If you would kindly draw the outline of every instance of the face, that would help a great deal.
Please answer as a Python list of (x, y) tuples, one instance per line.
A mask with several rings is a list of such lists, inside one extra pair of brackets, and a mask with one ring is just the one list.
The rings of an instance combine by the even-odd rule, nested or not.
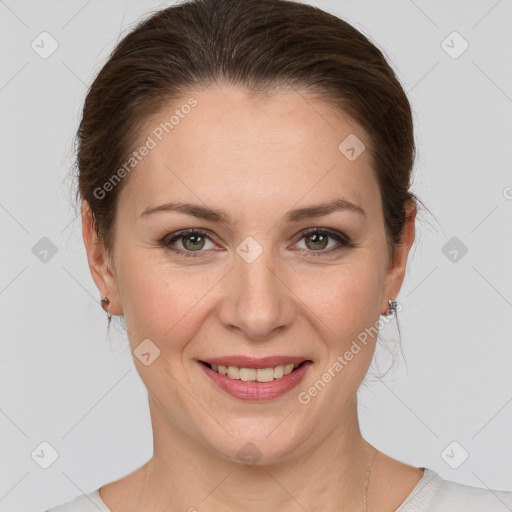
[[(305, 93), (280, 92), (256, 100), (237, 88), (221, 87), (188, 95), (150, 121), (140, 140), (150, 136), (156, 144), (133, 170), (119, 196), (113, 260), (110, 267), (98, 257), (90, 269), (101, 293), (110, 296), (112, 314), (123, 314), (133, 352), (135, 365), (149, 393), (150, 407), (160, 409), (152, 418), (182, 430), (213, 452), (235, 461), (251, 442), (263, 462), (284, 460), (318, 444), (343, 421), (354, 421), (353, 399), (371, 363), (375, 342), (375, 326), (400, 288), (413, 235), (410, 221), (405, 245), (399, 249), (393, 265), (388, 258), (381, 199), (368, 148), (354, 159), (353, 151), (340, 151), (339, 145), (351, 134), (369, 148), (369, 137), (355, 122)], [(157, 130), (178, 109), (181, 114), (168, 134)], [(308, 361), (280, 379), (280, 365)], [(227, 377), (217, 372), (230, 364), (244, 368), (236, 381), (236, 368)], [(84, 216), (84, 237), (89, 252), (93, 252), (92, 236)], [(195, 208), (153, 209), (171, 203), (195, 204)], [(274, 380), (263, 383), (243, 379), (269, 380), (269, 367), (274, 368)], [(336, 202), (352, 208), (316, 208)], [(193, 108), (181, 108), (192, 96), (197, 103)], [(206, 367), (205, 362), (221, 366), (216, 371)], [(243, 356), (255, 360), (235, 360)]]

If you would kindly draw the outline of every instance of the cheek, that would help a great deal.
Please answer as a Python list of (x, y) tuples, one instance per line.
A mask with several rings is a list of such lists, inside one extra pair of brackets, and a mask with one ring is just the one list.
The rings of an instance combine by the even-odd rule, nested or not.
[[(303, 285), (297, 296), (305, 297), (303, 315), (311, 320), (319, 338), (323, 340), (325, 355), (319, 372), (331, 371), (336, 374), (337, 387), (343, 381), (344, 390), (352, 392), (359, 386), (371, 362), (378, 332), (378, 322), (380, 318), (380, 302), (382, 279), (378, 265), (370, 258), (364, 258), (360, 252), (359, 260), (338, 266), (329, 276), (325, 275), (320, 279), (310, 281), (309, 289)], [(342, 358), (337, 367), (332, 367), (338, 358)]]
[(127, 255), (123, 262), (123, 268), (119, 276), (119, 287), (123, 305), (123, 312), (130, 339), (134, 345), (146, 338), (153, 339), (163, 351), (172, 339), (174, 348), (179, 346), (179, 341), (190, 336), (203, 312), (202, 307), (206, 291), (213, 287), (216, 281), (209, 276), (199, 275), (197, 271), (186, 272), (170, 265), (163, 257), (155, 258), (144, 257), (144, 253), (131, 257)]
[(297, 295), (321, 318), (336, 331), (336, 326), (348, 326), (363, 323), (379, 314), (382, 278), (375, 263), (370, 261), (365, 261), (361, 258), (356, 262), (348, 262), (328, 272), (318, 273), (316, 278), (311, 272), (307, 280), (303, 280), (299, 286)]
[(310, 310), (307, 317), (315, 319), (315, 329), (323, 343), (325, 353), (316, 370), (316, 379), (334, 383), (325, 385), (327, 390), (323, 400), (318, 401), (318, 408), (342, 407), (356, 391), (365, 377), (373, 357), (378, 329), (381, 279), (379, 275), (368, 266), (353, 265), (349, 270), (348, 265), (336, 273), (336, 277), (332, 276), (321, 289), (310, 295), (307, 305)]

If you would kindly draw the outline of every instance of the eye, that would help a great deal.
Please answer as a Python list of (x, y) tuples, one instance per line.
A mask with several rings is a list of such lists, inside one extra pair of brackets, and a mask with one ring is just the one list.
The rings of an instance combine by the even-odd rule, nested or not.
[[(351, 241), (345, 236), (340, 233), (324, 228), (312, 228), (301, 232), (299, 242), (304, 240), (305, 248), (301, 248), (301, 250), (305, 250), (309, 252), (314, 252), (329, 253), (344, 247), (351, 247)], [(329, 238), (335, 240), (338, 244), (334, 243), (329, 246), (328, 242)], [(331, 249), (334, 245), (335, 249)]]
[[(205, 252), (210, 249), (214, 249), (215, 245), (212, 241), (208, 232), (198, 229), (188, 229), (173, 234), (170, 239), (168, 235), (158, 242), (160, 245), (186, 257), (199, 257), (201, 252)], [(301, 251), (321, 253), (321, 254), (330, 253), (348, 247), (354, 247), (355, 245), (347, 236), (335, 231), (324, 228), (312, 228), (301, 232), (299, 242), (304, 239), (305, 243), (305, 248), (299, 248)], [(335, 240), (338, 243), (328, 244), (329, 239)]]
[[(201, 249), (212, 249), (214, 245), (206, 231), (195, 229), (191, 229), (183, 231), (177, 233), (171, 238), (166, 237), (161, 241), (161, 245), (167, 247), (175, 252), (194, 257), (195, 255), (189, 253), (200, 252), (205, 252)], [(176, 241), (180, 241), (182, 248), (174, 249), (173, 245)], [(208, 241), (213, 246), (211, 247), (206, 246)]]

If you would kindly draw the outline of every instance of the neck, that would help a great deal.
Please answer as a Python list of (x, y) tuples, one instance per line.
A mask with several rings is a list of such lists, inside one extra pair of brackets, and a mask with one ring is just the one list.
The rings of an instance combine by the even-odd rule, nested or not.
[(339, 510), (364, 511), (365, 495), (369, 465), (376, 451), (362, 438), (357, 418), (357, 405), (355, 396), (348, 405), (339, 422), (320, 444), (313, 446), (307, 451), (272, 464), (247, 466), (227, 459), (215, 453), (199, 440), (192, 437), (167, 417), (157, 403), (150, 396), (150, 407), (154, 440), (154, 456), (139, 472), (140, 477), (137, 492), (139, 508), (147, 511), (160, 510), (172, 503), (174, 510), (199, 510), (203, 511), (236, 510), (255, 512), (264, 509), (291, 512), (301, 507), (306, 510), (317, 510), (321, 498), (321, 507), (324, 512)]

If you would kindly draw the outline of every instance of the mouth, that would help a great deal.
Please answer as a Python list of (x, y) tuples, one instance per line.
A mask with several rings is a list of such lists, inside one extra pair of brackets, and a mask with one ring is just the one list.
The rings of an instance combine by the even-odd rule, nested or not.
[(230, 365), (215, 364), (203, 361), (198, 361), (202, 364), (214, 372), (234, 380), (240, 380), (246, 382), (260, 382), (258, 383), (272, 382), (273, 380), (280, 379), (289, 374), (295, 371), (311, 360), (305, 360), (300, 363), (292, 363), (284, 365), (269, 366), (264, 368), (246, 367), (241, 367)]
[[(208, 361), (197, 361), (202, 370), (216, 387), (231, 397), (246, 401), (269, 401), (277, 398), (285, 394), (297, 386), (302, 381), (313, 361), (308, 359), (284, 357), (276, 358), (269, 358), (257, 360), (243, 357), (236, 358), (212, 359)], [(221, 363), (240, 363), (247, 366), (236, 366)]]

